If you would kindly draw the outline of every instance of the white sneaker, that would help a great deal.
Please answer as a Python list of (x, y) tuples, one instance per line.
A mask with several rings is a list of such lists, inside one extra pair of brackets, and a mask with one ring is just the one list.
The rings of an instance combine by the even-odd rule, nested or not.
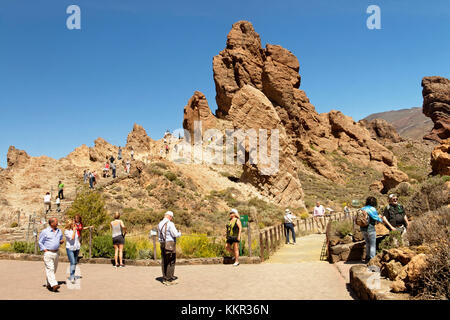
[(235, 266), (239, 266), (240, 263), (238, 262), (236, 262), (232, 265)]

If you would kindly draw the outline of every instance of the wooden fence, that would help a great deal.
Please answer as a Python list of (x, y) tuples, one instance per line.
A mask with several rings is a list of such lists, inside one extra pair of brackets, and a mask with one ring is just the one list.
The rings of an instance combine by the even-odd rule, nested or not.
[[(259, 256), (263, 262), (265, 258), (265, 251), (269, 256), (272, 254), (286, 241), (284, 223), (280, 223), (280, 224), (260, 230), (259, 237), (260, 249)], [(312, 216), (305, 219), (296, 219), (294, 222), (294, 229), (298, 235), (301, 231), (309, 233), (313, 233), (318, 232), (317, 223)], [(329, 222), (334, 221), (342, 221), (346, 219), (353, 219), (355, 212), (354, 210), (348, 214), (342, 212), (338, 212), (324, 216), (324, 226), (323, 231), (327, 230)]]

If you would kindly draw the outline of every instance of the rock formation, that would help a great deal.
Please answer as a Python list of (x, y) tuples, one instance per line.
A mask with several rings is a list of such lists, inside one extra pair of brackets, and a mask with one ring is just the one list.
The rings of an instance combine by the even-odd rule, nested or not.
[(194, 95), (189, 99), (188, 104), (184, 107), (184, 111), (183, 128), (189, 131), (192, 138), (194, 130), (194, 121), (202, 121), (202, 133), (209, 129), (213, 128), (217, 128), (218, 125), (217, 120), (212, 113), (210, 109), (206, 98), (202, 92), (195, 91)]
[(13, 146), (10, 146), (8, 150), (7, 157), (7, 167), (9, 168), (18, 167), (22, 167), (30, 158), (30, 157), (25, 151), (17, 149)]
[(423, 138), (440, 142), (450, 137), (450, 80), (442, 77), (434, 76), (431, 77), (425, 77), (422, 79), (423, 113), (432, 119), (434, 126), (431, 132)]
[[(260, 166), (245, 163), (242, 179), (251, 183), (278, 200), (282, 204), (300, 203), (303, 191), (292, 193), (292, 189), (301, 189), (301, 184), (297, 174), (298, 170), (308, 170), (305, 164), (321, 175), (338, 183), (343, 183), (342, 173), (333, 164), (333, 160), (325, 155), (332, 153), (358, 163), (363, 166), (370, 166), (381, 172), (391, 167), (396, 167), (396, 160), (391, 151), (372, 139), (369, 131), (338, 111), (333, 111), (327, 114), (318, 114), (304, 91), (299, 89), (301, 81), (299, 61), (292, 52), (278, 45), (267, 44), (263, 49), (260, 38), (249, 21), (239, 21), (233, 25), (227, 37), (226, 48), (213, 58), (214, 79), (216, 88), (217, 118), (233, 122), (233, 128), (271, 129), (276, 128), (280, 131), (280, 161), (278, 174), (269, 177), (260, 174)], [(209, 112), (204, 112), (209, 120)]]
[[(134, 159), (146, 158), (149, 156), (156, 156), (157, 150), (156, 142), (150, 138), (147, 134), (146, 130), (141, 126), (135, 123), (132, 130), (128, 135), (127, 139), (127, 143), (122, 153), (134, 151)], [(123, 154), (124, 160), (128, 155)]]
[(431, 163), (433, 174), (450, 175), (450, 80), (442, 77), (434, 76), (430, 77), (424, 77), (422, 81), (423, 108), (423, 113), (432, 119), (434, 126), (431, 132), (423, 138), (426, 139), (433, 140), (441, 143), (441, 145), (436, 146), (431, 155)]
[(404, 182), (408, 181), (409, 179), (408, 175), (401, 171), (395, 168), (387, 168), (383, 173), (383, 178), (381, 182), (383, 184), (383, 188), (380, 193), (387, 193), (390, 189), (394, 188), (401, 183)]
[(375, 119), (371, 121), (364, 120), (360, 120), (359, 123), (365, 127), (370, 132), (372, 139), (379, 141), (381, 143), (391, 142), (395, 143), (403, 141), (404, 139), (400, 137), (400, 136), (392, 125), (383, 119)]

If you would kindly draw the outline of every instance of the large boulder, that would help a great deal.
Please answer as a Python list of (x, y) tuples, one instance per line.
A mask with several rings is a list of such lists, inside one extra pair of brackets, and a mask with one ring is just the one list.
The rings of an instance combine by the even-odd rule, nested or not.
[(94, 141), (94, 147), (90, 147), (89, 150), (89, 157), (91, 161), (98, 162), (107, 162), (110, 157), (111, 156), (116, 157), (118, 152), (118, 147), (115, 146), (107, 142), (107, 141), (100, 137)]
[(395, 168), (389, 168), (384, 171), (383, 172), (383, 180), (381, 181), (384, 187), (383, 188), (382, 193), (387, 193), (390, 189), (394, 188), (402, 182), (405, 182), (409, 180), (409, 179), (408, 175), (401, 171)]
[(135, 158), (140, 154), (147, 155), (151, 153), (155, 153), (154, 141), (149, 137), (145, 129), (141, 126), (135, 123), (132, 130), (127, 137), (127, 141), (125, 149), (129, 151), (134, 150)]
[(383, 119), (375, 119), (371, 121), (364, 120), (360, 120), (359, 123), (369, 130), (372, 139), (376, 140), (382, 143), (391, 142), (395, 143), (403, 141), (403, 140), (392, 125)]
[(443, 77), (435, 76), (430, 77), (425, 77), (422, 79), (423, 113), (432, 119), (434, 126), (431, 132), (423, 138), (435, 141), (440, 142), (446, 139), (450, 138), (450, 80)]
[(431, 163), (433, 174), (450, 175), (450, 138), (443, 140), (441, 144), (435, 147), (431, 154)]

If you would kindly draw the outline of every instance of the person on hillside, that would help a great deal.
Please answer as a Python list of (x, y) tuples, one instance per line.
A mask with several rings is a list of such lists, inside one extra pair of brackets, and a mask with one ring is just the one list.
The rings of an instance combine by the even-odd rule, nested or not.
[(126, 173), (129, 174), (130, 172), (131, 164), (130, 160), (127, 160), (126, 163)]
[(292, 214), (290, 210), (286, 208), (284, 218), (284, 223), (286, 238), (286, 244), (288, 244), (290, 243), (289, 238), (289, 231), (291, 231), (292, 235), (293, 243), (291, 244), (296, 244), (296, 239), (294, 227), (294, 219), (296, 219), (296, 216)]
[(47, 289), (54, 292), (58, 292), (59, 286), (55, 276), (57, 269), (59, 257), (59, 249), (60, 245), (64, 243), (62, 231), (56, 227), (58, 227), (58, 218), (50, 218), (48, 222), (50, 226), (40, 232), (38, 245), (39, 243), (40, 250), (44, 252), (43, 258), (45, 267), (47, 284)]
[(134, 151), (135, 150), (131, 149), (130, 156), (131, 156), (131, 160), (134, 160)]
[(69, 220), (66, 224), (64, 233), (66, 240), (66, 250), (67, 254), (70, 264), (70, 273), (69, 280), (73, 285), (75, 282), (75, 274), (76, 266), (78, 262), (78, 257), (81, 246), (78, 236), (77, 228), (73, 221)]
[(241, 239), (241, 235), (242, 227), (239, 214), (236, 209), (231, 209), (229, 216), (229, 221), (226, 227), (226, 245), (225, 249), (229, 252), (234, 255), (235, 262), (234, 262), (233, 266), (239, 266), (239, 244)]
[(119, 161), (122, 160), (122, 150), (121, 146), (119, 146), (118, 153), (118, 157), (117, 158)]
[(57, 207), (56, 211), (59, 212), (57, 213), (61, 212), (61, 207), (60, 209), (61, 202), (59, 197), (58, 195), (55, 202)]
[(64, 184), (60, 181), (59, 180), (58, 187), (59, 191), (58, 192), (58, 196), (61, 200), (64, 199)]
[(110, 165), (108, 161), (107, 163), (106, 161), (105, 166), (103, 169), (103, 177), (106, 178), (109, 176)]
[(111, 155), (109, 159), (109, 160), (111, 164), (114, 163), (115, 159), (112, 155)]
[(360, 229), (363, 234), (366, 246), (366, 253), (365, 262), (368, 263), (376, 254), (376, 235), (375, 224), (378, 222), (382, 222), (381, 216), (378, 213), (376, 209), (377, 205), (377, 201), (375, 197), (369, 196), (366, 200), (365, 206), (361, 209), (367, 212), (369, 218), (369, 222), (368, 226), (364, 227), (360, 227)]
[(346, 203), (344, 203), (344, 207), (343, 209), (345, 216), (346, 219), (350, 218), (350, 209), (348, 207)]
[(112, 163), (111, 166), (112, 172), (112, 176), (114, 180), (116, 177), (116, 164), (114, 163)]
[(398, 197), (394, 194), (390, 194), (388, 197), (389, 204), (385, 208), (383, 212), (383, 216), (382, 218), (385, 225), (392, 231), (397, 230), (401, 231), (402, 235), (402, 240), (406, 243), (406, 232), (409, 226), (409, 222), (403, 205), (398, 203)]
[(94, 175), (92, 171), (91, 170), (88, 172), (89, 182), (89, 188), (92, 189), (94, 188)]
[(158, 236), (160, 244), (161, 252), (161, 258), (162, 274), (163, 278), (162, 283), (168, 285), (176, 284), (177, 277), (174, 276), (175, 265), (176, 261), (176, 239), (180, 237), (181, 233), (176, 229), (175, 225), (172, 220), (174, 215), (172, 211), (167, 211), (163, 219), (159, 222), (158, 227)]
[(123, 260), (123, 247), (125, 242), (126, 228), (122, 220), (120, 220), (120, 213), (118, 211), (114, 215), (114, 221), (112, 221), (110, 225), (112, 233), (112, 238), (113, 244), (115, 251), (115, 263), (114, 267), (124, 267)]
[(325, 232), (325, 225), (324, 221), (325, 209), (320, 203), (321, 202), (317, 201), (313, 213), (313, 218), (316, 223), (318, 230), (319, 234), (321, 234)]
[(51, 212), (51, 196), (50, 192), (47, 192), (44, 196), (44, 200), (45, 214), (47, 214), (50, 210)]
[(98, 177), (96, 172), (94, 171), (92, 172), (93, 178), (93, 186), (95, 187), (98, 181)]
[(83, 179), (85, 184), (86, 184), (89, 178), (88, 170), (84, 170), (83, 173)]

